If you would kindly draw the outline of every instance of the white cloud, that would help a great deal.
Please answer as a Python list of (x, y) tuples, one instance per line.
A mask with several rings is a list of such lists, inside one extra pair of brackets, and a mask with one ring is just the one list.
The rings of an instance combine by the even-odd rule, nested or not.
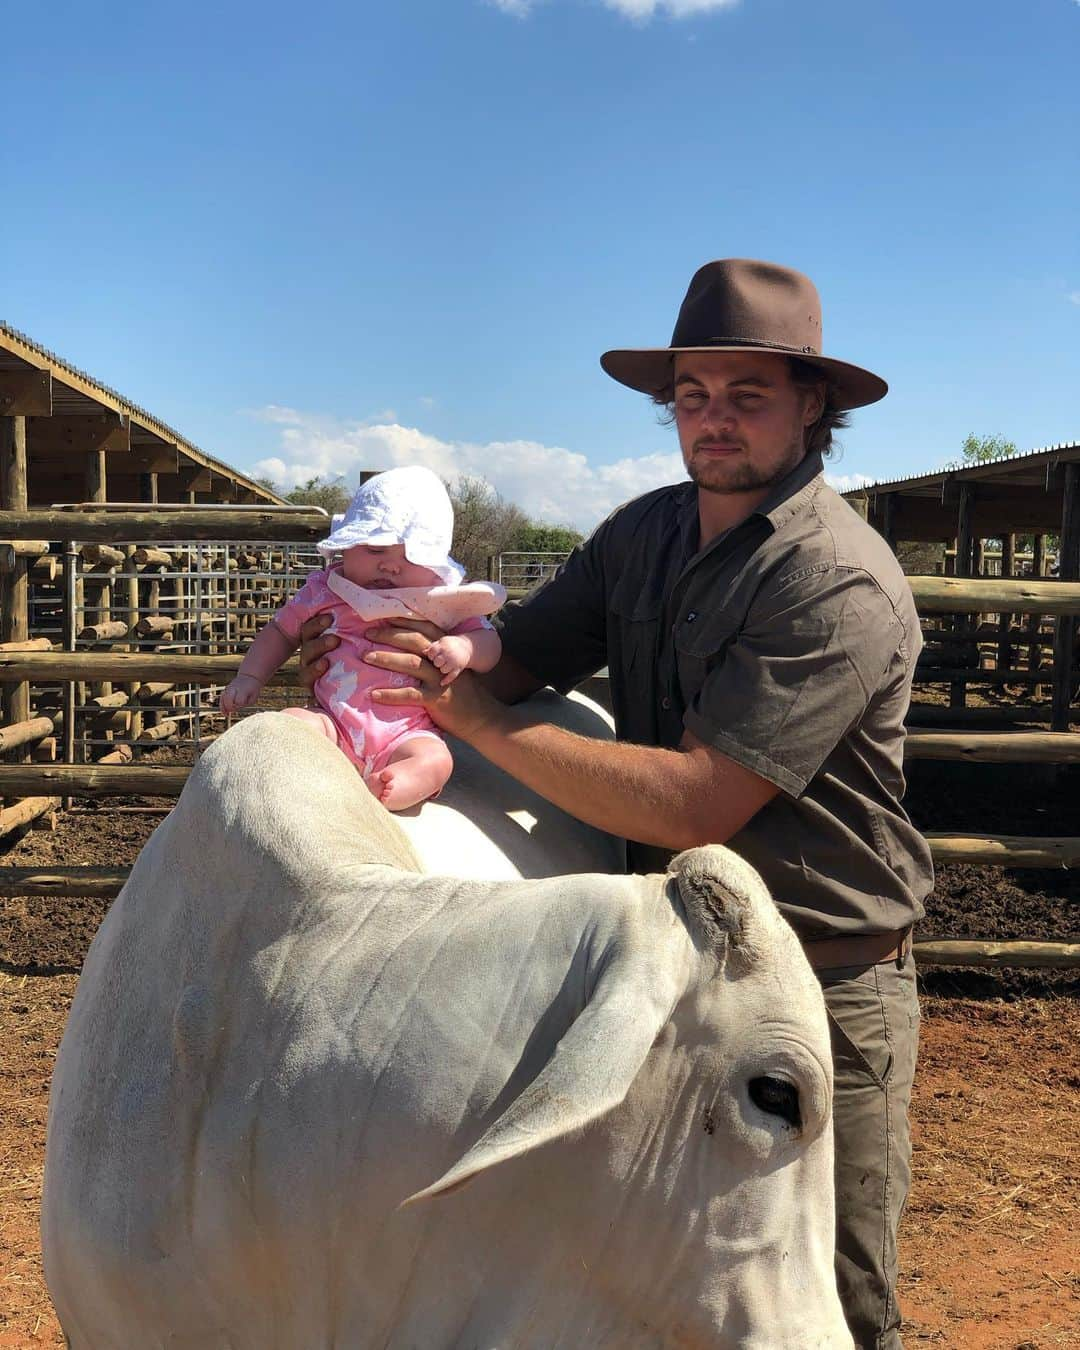
[(322, 416), (296, 414), (296, 421), (264, 418), (279, 423), (277, 452), (258, 461), (251, 471), (289, 489), (316, 476), (326, 479), (341, 477), (350, 488), (357, 482), (360, 471), (418, 463), (449, 479), (464, 475), (485, 479), (506, 499), (517, 504), (534, 518), (589, 530), (621, 502), (663, 484), (682, 481), (685, 476), (679, 451), (660, 451), (595, 467), (579, 452), (526, 440), (487, 443), (449, 442), (396, 422), (340, 424)]
[[(647, 23), (659, 12), (676, 19), (688, 18), (734, 7), (740, 0), (600, 0), (605, 7), (637, 23)], [(488, 3), (505, 13), (524, 20), (541, 0), (488, 0)]]
[(256, 420), (273, 424), (289, 425), (301, 423), (304, 419), (302, 414), (295, 409), (273, 404), (268, 404), (261, 408), (252, 410), (246, 410), (246, 414)]
[(649, 22), (657, 12), (663, 12), (677, 19), (686, 18), (736, 6), (740, 0), (603, 0), (604, 6), (638, 22)]
[(519, 18), (527, 17), (536, 0), (489, 0), (490, 3), (503, 12)]
[[(1068, 296), (1068, 300), (1075, 305), (1080, 306), (1080, 291), (1073, 291)], [(1077, 4), (1080, 5), (1080, 0), (1077, 0)]]

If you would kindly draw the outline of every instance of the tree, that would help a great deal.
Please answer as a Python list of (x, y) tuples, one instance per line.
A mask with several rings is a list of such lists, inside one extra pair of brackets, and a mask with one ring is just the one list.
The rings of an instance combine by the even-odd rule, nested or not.
[(504, 500), (496, 490), (483, 479), (461, 475), (447, 487), (454, 508), (455, 522), (452, 554), (464, 567), (469, 578), (487, 577), (487, 561), (489, 556), (518, 548), (516, 541), (521, 530), (531, 524), (521, 508)]
[(1016, 443), (1006, 440), (1000, 434), (978, 437), (973, 433), (967, 436), (962, 446), (963, 461), (965, 465), (970, 465), (1008, 458), (1018, 453)]
[(569, 553), (584, 538), (581, 533), (568, 527), (548, 524), (532, 519), (522, 527), (512, 546), (516, 551), (539, 553)]
[(351, 499), (352, 494), (345, 485), (343, 477), (325, 481), (320, 475), (316, 475), (303, 484), (286, 493), (270, 479), (262, 479), (256, 480), (290, 503), (323, 508), (330, 516), (344, 513)]

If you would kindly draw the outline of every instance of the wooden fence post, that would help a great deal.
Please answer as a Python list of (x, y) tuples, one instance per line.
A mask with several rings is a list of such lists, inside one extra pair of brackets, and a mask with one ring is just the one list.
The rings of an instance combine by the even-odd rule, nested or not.
[[(28, 507), (26, 421), (24, 416), (0, 417), (0, 506), (9, 511), (25, 512)], [(26, 641), (29, 637), (28, 610), (29, 585), (28, 576), (31, 559), (17, 553), (13, 557), (11, 570), (0, 579), (0, 642)], [(30, 711), (30, 687), (28, 683), (21, 683), (3, 690), (2, 707), (3, 722), (7, 725), (28, 720)], [(29, 748), (20, 746), (14, 753), (17, 760), (29, 759)]]
[[(1069, 728), (1076, 652), (1077, 619), (1075, 615), (1061, 615), (1055, 625), (1052, 730), (1063, 731)], [(1064, 465), (1063, 505), (1058, 564), (1059, 581), (1080, 580), (1080, 463), (1071, 462)]]

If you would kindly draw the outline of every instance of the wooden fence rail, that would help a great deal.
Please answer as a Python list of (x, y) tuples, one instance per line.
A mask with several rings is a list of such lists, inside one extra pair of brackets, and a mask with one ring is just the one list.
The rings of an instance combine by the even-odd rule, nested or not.
[(913, 944), (916, 961), (922, 965), (974, 966), (995, 968), (1018, 967), (1053, 969), (1080, 969), (1080, 943), (1060, 943), (1021, 941), (992, 942), (969, 940), (927, 940)]
[[(927, 831), (924, 836), (927, 840), (935, 863), (980, 863), (1015, 868), (1072, 868), (1080, 866), (1080, 837), (1021, 836), (999, 835), (971, 836)], [(53, 766), (40, 765), (33, 767), (46, 768)]]
[(930, 576), (910, 576), (908, 580), (919, 611), (946, 613), (1038, 613), (1048, 615), (1080, 615), (1080, 582), (1040, 581), (1001, 578), (979, 579)]
[[(969, 940), (927, 940), (914, 943), (915, 960), (922, 966), (932, 965), (1072, 969), (1080, 967), (1080, 943), (1056, 943), (1023, 941), (993, 942)], [(60, 898), (91, 897), (111, 899), (118, 895), (131, 870), (125, 867), (0, 867), (0, 896), (42, 895)]]
[[(0, 652), (0, 683), (27, 681), (44, 684), (69, 680), (102, 681), (187, 682), (227, 682), (238, 670), (243, 654), (210, 656), (163, 652), (126, 652), (81, 650), (73, 652)], [(293, 657), (274, 678), (275, 682), (297, 683), (298, 661)]]
[(317, 508), (203, 507), (153, 507), (145, 510), (115, 509), (0, 511), (0, 539), (14, 541), (47, 539), (112, 544), (125, 541), (137, 541), (141, 544), (181, 540), (248, 541), (304, 543), (315, 542), (328, 534), (329, 516)]
[(976, 732), (972, 733), (909, 731), (905, 744), (905, 759), (966, 762), (1027, 763), (1061, 764), (1080, 763), (1080, 733), (1052, 732)]
[(121, 765), (43, 763), (39, 764), (0, 764), (0, 796), (42, 795), (48, 792), (65, 796), (97, 797), (123, 795), (178, 797), (191, 770), (186, 766), (155, 766), (132, 763)]

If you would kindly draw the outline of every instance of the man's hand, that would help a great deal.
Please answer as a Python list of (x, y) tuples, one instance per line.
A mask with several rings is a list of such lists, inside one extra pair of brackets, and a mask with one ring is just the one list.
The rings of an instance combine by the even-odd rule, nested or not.
[(438, 726), (461, 739), (470, 741), (482, 730), (497, 722), (504, 711), (503, 706), (483, 690), (469, 671), (444, 687), (442, 672), (427, 658), (433, 644), (444, 638), (443, 632), (428, 620), (392, 619), (367, 630), (365, 635), (373, 642), (397, 648), (393, 651), (373, 650), (363, 658), (367, 664), (417, 680), (420, 686), (393, 687), (371, 690), (372, 701), (388, 706), (423, 706)]
[(310, 692), (318, 679), (328, 670), (329, 663), (325, 656), (340, 644), (340, 639), (335, 633), (327, 634), (325, 630), (333, 623), (331, 614), (319, 614), (306, 621), (301, 628), (300, 669), (300, 681)]

